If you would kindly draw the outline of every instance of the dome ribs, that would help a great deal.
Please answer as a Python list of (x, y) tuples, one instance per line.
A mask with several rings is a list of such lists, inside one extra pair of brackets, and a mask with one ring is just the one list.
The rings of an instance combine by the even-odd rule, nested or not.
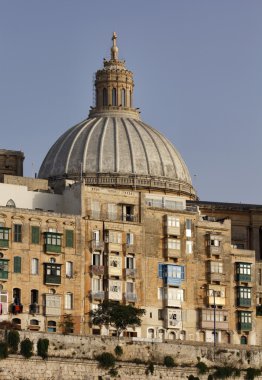
[(98, 169), (97, 167), (98, 173), (104, 172), (103, 171), (103, 159), (104, 145), (104, 141), (107, 127), (108, 127), (109, 118), (105, 118), (104, 122), (103, 123), (103, 127), (102, 132), (99, 139), (98, 148), (98, 156), (99, 154), (98, 163)]
[(117, 173), (119, 170), (119, 155), (118, 138), (118, 126), (116, 122), (116, 118), (113, 118), (114, 132), (114, 144), (115, 150), (114, 148), (115, 162), (115, 172)]
[(94, 131), (96, 126), (98, 125), (102, 118), (97, 118), (99, 119), (94, 119), (96, 120), (94, 124), (91, 127), (88, 134), (86, 141), (85, 148), (83, 154), (83, 163), (82, 170), (84, 174), (87, 170), (87, 158), (88, 148), (90, 143), (91, 137)]
[(131, 173), (135, 174), (136, 170), (135, 169), (134, 152), (133, 154), (132, 144), (131, 141), (130, 136), (126, 122), (124, 118), (121, 118), (121, 121), (124, 127), (124, 128), (127, 138), (130, 153), (131, 161)]
[[(146, 160), (148, 174), (151, 174), (150, 165), (148, 156), (144, 141), (143, 140), (143, 139), (140, 132), (139, 131), (136, 125), (135, 126), (135, 122), (128, 118), (129, 123), (133, 126), (133, 128), (136, 132), (140, 139), (141, 143), (143, 147), (144, 153)], [(141, 125), (140, 122), (139, 124)]]
[[(71, 160), (72, 152), (76, 143), (76, 142), (80, 136), (89, 125), (92, 124), (92, 120), (87, 120), (86, 125), (85, 123), (81, 123), (79, 126), (80, 128), (79, 132), (77, 133), (72, 143), (69, 151), (67, 156), (65, 168), (65, 172), (67, 175), (70, 169), (69, 166)], [(79, 163), (80, 165), (82, 164), (80, 163)], [(80, 170), (80, 167), (79, 168)]]
[[(162, 156), (159, 149), (158, 145), (152, 135), (153, 134), (149, 132), (149, 130), (148, 126), (140, 121), (138, 121), (139, 124), (148, 135), (151, 140), (153, 143), (159, 156), (160, 162), (161, 163), (162, 175), (164, 176), (166, 175), (165, 166), (163, 162)], [(151, 127), (150, 129), (152, 129)]]

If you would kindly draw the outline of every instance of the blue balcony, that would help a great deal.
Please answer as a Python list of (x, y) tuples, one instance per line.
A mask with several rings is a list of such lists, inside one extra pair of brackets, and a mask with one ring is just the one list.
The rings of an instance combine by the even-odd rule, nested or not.
[(163, 279), (165, 285), (169, 285), (180, 286), (185, 277), (184, 266), (175, 265), (171, 264), (159, 264), (158, 272), (159, 276), (159, 277)]

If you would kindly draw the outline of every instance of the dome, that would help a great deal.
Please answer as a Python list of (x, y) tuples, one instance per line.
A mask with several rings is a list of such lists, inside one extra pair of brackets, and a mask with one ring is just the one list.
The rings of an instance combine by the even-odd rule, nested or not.
[(189, 172), (181, 156), (172, 144), (159, 132), (140, 120), (139, 112), (132, 107), (133, 81), (132, 73), (126, 69), (124, 61), (118, 61), (118, 50), (116, 46), (116, 35), (113, 34), (113, 46), (111, 50), (111, 61), (104, 60), (104, 68), (96, 73), (96, 107), (91, 107), (89, 118), (81, 122), (65, 132), (50, 149), (41, 166), (38, 177), (53, 180), (65, 179), (67, 178), (77, 180), (84, 179), (85, 183), (102, 186), (145, 187), (175, 191), (194, 197), (195, 193), (192, 184)]

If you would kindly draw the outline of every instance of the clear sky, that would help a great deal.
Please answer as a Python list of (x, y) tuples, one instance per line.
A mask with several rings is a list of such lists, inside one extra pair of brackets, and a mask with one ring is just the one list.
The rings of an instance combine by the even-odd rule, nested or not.
[(92, 78), (96, 70), (102, 66), (103, 57), (109, 57), (112, 31), (117, 31), (120, 58), (125, 58), (128, 68), (134, 72), (135, 84), (135, 106), (141, 109), (142, 119), (167, 136), (181, 153), (189, 169), (200, 199), (225, 202), (262, 203), (262, 20), (262, 0), (256, 0), (102, 0), (0, 0), (0, 107), (1, 149), (23, 150), (25, 154), (25, 175), (31, 176), (38, 171), (42, 161), (50, 147), (65, 130), (87, 117), (93, 99)]

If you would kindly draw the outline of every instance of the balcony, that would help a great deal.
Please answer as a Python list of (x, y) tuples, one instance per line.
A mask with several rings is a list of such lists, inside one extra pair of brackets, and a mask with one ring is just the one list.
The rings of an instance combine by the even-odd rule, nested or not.
[(91, 265), (90, 268), (90, 270), (93, 275), (97, 275), (100, 276), (104, 275), (105, 270), (104, 266), (96, 265)]
[(165, 309), (164, 313), (164, 322), (165, 328), (182, 328), (182, 314), (180, 309)]
[[(215, 285), (211, 284), (213, 285), (208, 285), (208, 290), (207, 301), (209, 306), (214, 305), (214, 301), (216, 305), (217, 306), (225, 306), (226, 301), (225, 294), (225, 286)], [(215, 298), (214, 296), (215, 294)]]
[(96, 300), (104, 300), (105, 298), (105, 292), (103, 291), (91, 291), (90, 294), (91, 299)]
[(238, 297), (237, 300), (237, 306), (242, 307), (251, 307), (251, 298), (242, 298)]
[(251, 274), (243, 274), (237, 273), (236, 276), (236, 281), (241, 282), (251, 282)]
[(124, 245), (123, 243), (123, 251), (127, 254), (134, 254), (137, 250), (137, 246), (134, 244), (129, 244), (125, 243)]
[(129, 302), (136, 302), (137, 300), (137, 296), (136, 294), (131, 292), (126, 292), (124, 296), (126, 301)]
[(5, 281), (3, 280), (8, 280), (8, 271), (6, 271), (0, 270), (0, 280)]
[(108, 260), (108, 275), (111, 276), (118, 276), (118, 277), (122, 276), (122, 259), (120, 256), (116, 255), (109, 255)]
[(125, 270), (125, 274), (126, 278), (136, 278), (137, 272), (137, 270), (135, 269), (126, 268)]
[(44, 280), (45, 284), (56, 285), (60, 285), (61, 283), (61, 276), (51, 275), (49, 275), (45, 274), (45, 278)]
[(91, 250), (94, 251), (102, 251), (104, 250), (104, 246), (105, 246), (103, 241), (93, 240), (91, 242)]
[(61, 233), (53, 232), (44, 232), (44, 249), (46, 253), (57, 253), (57, 254), (61, 253), (61, 239), (62, 235)]
[(245, 331), (252, 331), (252, 323), (248, 323), (238, 322), (238, 330)]
[(108, 242), (110, 241), (106, 242), (105, 243), (105, 250), (107, 253), (114, 252), (122, 252), (123, 248), (123, 244), (122, 243)]
[(40, 306), (36, 303), (32, 303), (34, 304), (30, 304), (29, 307), (29, 314), (39, 314), (40, 312)]
[(47, 293), (49, 294), (45, 294), (45, 301), (44, 314), (47, 316), (61, 316), (61, 296), (56, 294), (51, 294)]
[(23, 311), (23, 305), (19, 303), (20, 304), (16, 304), (14, 303), (10, 305), (10, 312), (15, 315), (18, 314), (22, 313)]
[(118, 280), (109, 280), (108, 283), (108, 299), (113, 300), (121, 301), (122, 299), (122, 282)]
[(178, 227), (165, 225), (165, 234), (167, 235), (176, 236), (180, 236), (181, 230), (180, 231), (180, 226)]
[(164, 295), (164, 303), (165, 307), (176, 307), (180, 308), (182, 307), (183, 299), (183, 289), (174, 289), (166, 288)]
[(168, 258), (177, 258), (181, 257), (181, 249), (174, 249), (166, 247), (165, 250), (165, 256)]
[(61, 246), (49, 244), (45, 244), (44, 248), (46, 253), (61, 253)]
[(208, 252), (210, 256), (215, 255), (221, 255), (222, 251), (222, 247), (220, 246), (212, 246), (210, 244), (208, 247), (207, 246)]
[[(214, 329), (214, 309), (204, 309), (200, 310), (200, 328), (203, 329), (208, 329), (210, 330)], [(228, 312), (229, 311), (216, 309), (216, 328), (219, 330), (227, 330), (229, 327), (228, 316)]]
[(0, 248), (3, 249), (7, 249), (9, 246), (9, 240), (0, 239)]
[(210, 270), (208, 273), (208, 280), (211, 282), (224, 282), (225, 280), (225, 273), (211, 272)]

